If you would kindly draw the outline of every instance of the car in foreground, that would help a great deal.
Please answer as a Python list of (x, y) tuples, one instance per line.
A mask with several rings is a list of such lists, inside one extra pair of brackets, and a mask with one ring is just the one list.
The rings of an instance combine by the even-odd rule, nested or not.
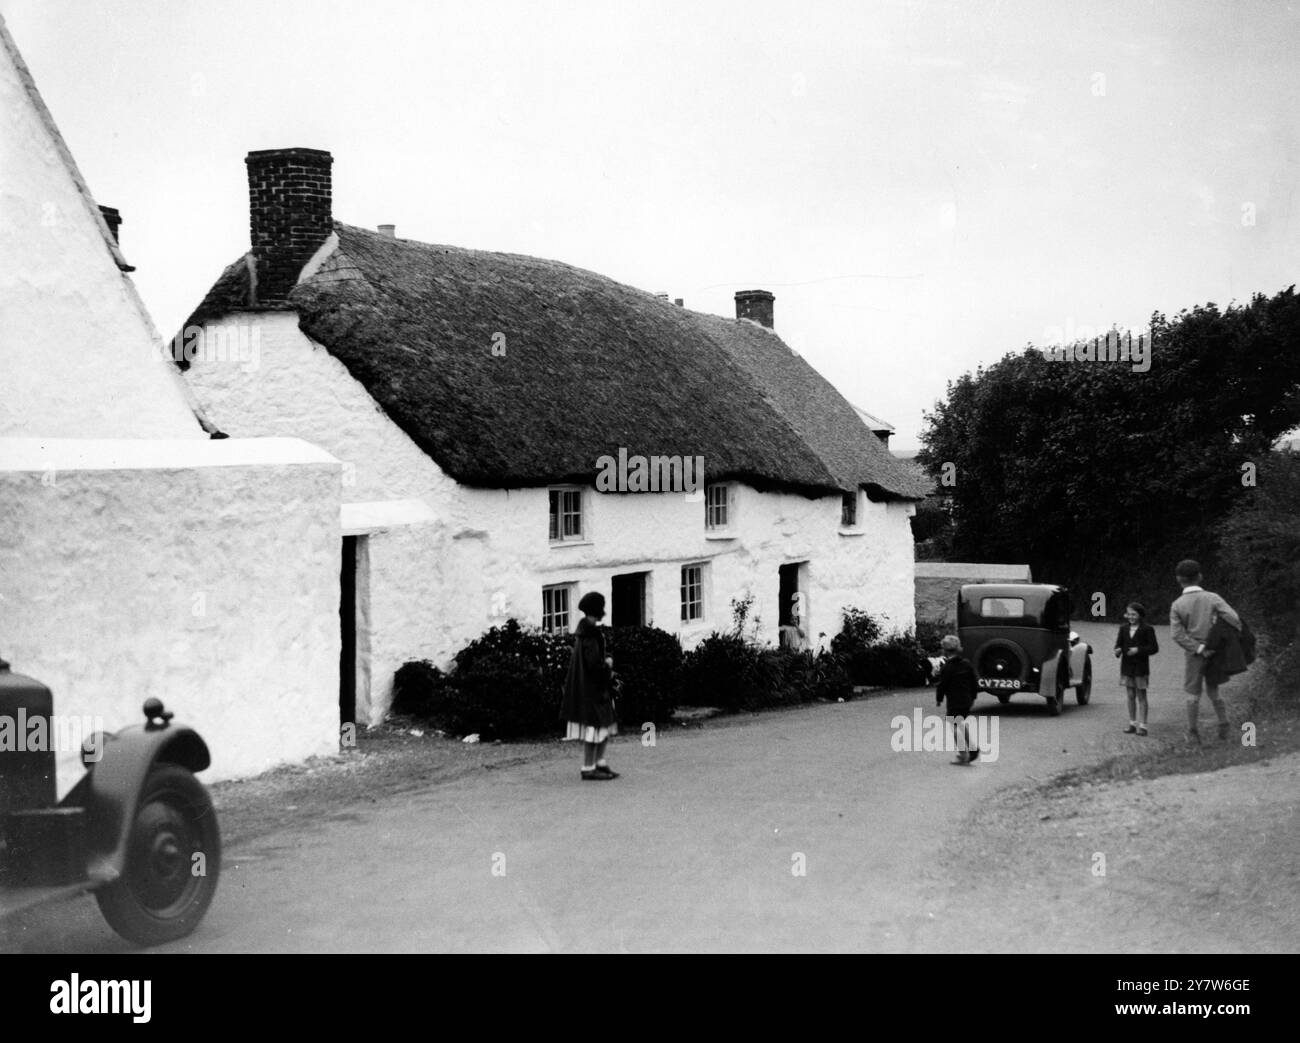
[(1018, 693), (1033, 693), (1044, 699), (1052, 716), (1062, 713), (1066, 691), (1073, 687), (1078, 705), (1089, 703), (1092, 681), (1092, 649), (1069, 627), (1070, 601), (1068, 589), (1047, 583), (963, 584), (957, 599), (958, 634), (964, 653), (976, 672), (978, 690), (989, 692), (1004, 704)]
[(210, 766), (209, 749), (195, 730), (176, 723), (158, 698), (143, 703), (144, 721), (113, 733), (97, 732), (85, 737), (81, 755), (86, 772), (61, 800), (56, 800), (56, 720), (50, 688), (13, 671), (0, 659), (0, 727), (10, 726), (10, 742), (0, 743), (0, 919), (45, 903), (92, 891), (107, 922), (121, 936), (140, 945), (156, 945), (189, 935), (202, 919), (214, 895), (220, 871), (220, 837), (216, 814), (207, 792), (193, 774)]

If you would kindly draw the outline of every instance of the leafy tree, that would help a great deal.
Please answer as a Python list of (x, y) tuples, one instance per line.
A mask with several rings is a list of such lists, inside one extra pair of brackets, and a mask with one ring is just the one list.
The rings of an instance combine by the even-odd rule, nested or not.
[(1236, 593), (1235, 603), (1248, 617), (1253, 627), (1266, 635), (1274, 649), (1295, 641), (1300, 635), (1300, 454), (1274, 453), (1260, 464), (1257, 485), (1249, 496), (1242, 498), (1221, 525), (1221, 568), (1226, 582), (1230, 583)]
[(1199, 306), (1170, 318), (1158, 313), (1151, 320), (1153, 346), (1150, 371), (1138, 372), (1125, 362), (1055, 361), (1033, 346), (949, 383), (946, 398), (927, 416), (918, 460), (940, 481), (945, 463), (955, 465), (955, 483), (938, 489), (949, 496), (954, 527), (952, 557), (961, 560), (1029, 562), (1036, 578), (1068, 585), (1079, 595), (1106, 592), (1111, 617), (1122, 611), (1124, 601), (1138, 596), (1159, 613), (1173, 594), (1172, 567), (1180, 557), (1195, 557), (1212, 568), (1216, 558), (1215, 526), (1253, 490), (1243, 484), (1242, 464), (1260, 464), (1279, 435), (1300, 423), (1300, 300), (1292, 286), (1271, 298), (1258, 294), (1245, 306)]

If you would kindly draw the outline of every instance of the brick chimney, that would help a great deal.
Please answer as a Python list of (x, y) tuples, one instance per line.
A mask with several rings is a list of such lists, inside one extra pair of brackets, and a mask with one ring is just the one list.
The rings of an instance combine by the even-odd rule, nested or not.
[(120, 245), (119, 230), (122, 220), (119, 210), (115, 208), (103, 205), (99, 205), (99, 209), (113, 237), (114, 242)]
[(326, 151), (304, 148), (251, 151), (246, 158), (249, 186), (251, 247), (256, 263), (256, 300), (259, 305), (283, 303), (294, 286), (303, 267), (332, 232), (331, 179), (332, 156)]
[(775, 295), (766, 290), (749, 290), (735, 292), (736, 315), (737, 319), (750, 319), (770, 329), (774, 326), (773, 308)]

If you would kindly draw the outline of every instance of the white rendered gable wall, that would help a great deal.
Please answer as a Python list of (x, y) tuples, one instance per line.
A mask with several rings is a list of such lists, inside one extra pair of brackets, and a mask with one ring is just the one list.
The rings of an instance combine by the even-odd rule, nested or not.
[[(549, 544), (547, 489), (473, 489), (453, 481), (393, 423), (339, 361), (300, 332), (293, 312), (240, 313), (220, 321), (257, 323), (261, 348), (257, 370), (231, 363), (195, 361), (186, 375), (208, 417), (230, 436), (293, 435), (318, 444), (343, 461), (345, 503), (422, 498), (432, 509), (433, 521), (374, 533), (367, 542), (369, 693), (358, 691), (358, 711), (376, 721), (388, 707), (394, 670), (410, 659), (427, 658), (442, 666), (469, 641), (509, 617), (540, 625), (543, 585), (573, 583), (575, 596), (595, 588), (610, 600), (612, 575), (646, 571), (649, 621), (692, 644), (731, 620), (730, 601), (752, 591), (765, 639), (776, 641), (780, 564), (807, 560), (803, 587), (814, 643), (819, 632), (835, 634), (843, 606), (863, 607), (903, 629), (913, 623), (913, 551), (908, 504), (873, 503), (861, 496), (859, 535), (840, 535), (840, 496), (813, 499), (736, 485), (730, 539), (706, 539), (703, 496), (690, 500), (680, 494), (583, 494), (588, 542), (556, 546)], [(681, 566), (705, 561), (705, 620), (684, 626), (680, 618)]]
[(98, 212), (83, 194), (74, 165), (28, 79), (10, 39), (0, 27), (0, 167), (0, 367), (5, 379), (0, 401), (0, 436), (205, 438), (174, 370), (155, 359), (156, 334), (131, 283), (120, 271), (106, 243)]
[[(71, 440), (0, 438), (0, 578), (0, 631), (3, 654), (15, 671), (33, 676), (53, 689), (56, 713), (71, 719), (100, 719), (107, 731), (141, 722), (144, 699), (160, 697), (180, 722), (195, 726), (212, 751), (211, 779), (235, 777), (338, 750), (338, 462), (299, 440)], [(81, 771), (76, 748), (58, 756), (58, 789), (65, 794)]]

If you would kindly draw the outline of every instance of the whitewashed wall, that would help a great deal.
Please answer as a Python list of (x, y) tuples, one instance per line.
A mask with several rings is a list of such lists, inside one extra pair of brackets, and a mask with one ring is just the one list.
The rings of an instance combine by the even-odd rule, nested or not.
[[(295, 440), (212, 441), (0, 439), (0, 653), (15, 669), (50, 686), (59, 715), (102, 717), (108, 729), (142, 721), (140, 706), (154, 695), (205, 737), (214, 757), (209, 779), (232, 777), (338, 750), (339, 464), (323, 451)], [(60, 792), (67, 790), (80, 769), (74, 750), (59, 759)]]
[(74, 164), (26, 79), (10, 40), (0, 28), (0, 338), (0, 436), (203, 438), (174, 368), (156, 360), (156, 335), (133, 287), (118, 268), (106, 244), (98, 212), (82, 193)]
[[(417, 528), (391, 529), (368, 537), (370, 693), (358, 692), (358, 708), (378, 720), (389, 703), (393, 671), (411, 658), (428, 658), (442, 664), (469, 641), (511, 614), (524, 622), (541, 623), (542, 585), (568, 583), (604, 592), (608, 602), (613, 574), (649, 571), (650, 623), (681, 636), (688, 646), (731, 620), (730, 599), (753, 592), (765, 639), (776, 641), (780, 564), (808, 560), (806, 588), (810, 633), (837, 633), (841, 608), (851, 604), (888, 617), (891, 624), (904, 629), (913, 623), (913, 544), (907, 505), (860, 502), (861, 534), (841, 535), (839, 495), (812, 499), (737, 486), (732, 539), (706, 539), (703, 501), (690, 502), (681, 494), (603, 495), (586, 491), (589, 544), (552, 546), (549, 541), (547, 490), (477, 490), (458, 485), (412, 444), (338, 361), (299, 332), (293, 313), (240, 314), (238, 322), (258, 322), (261, 364), (255, 369), (197, 360), (186, 377), (211, 420), (230, 436), (297, 435), (324, 447), (344, 463), (344, 498), (348, 503), (421, 497), (434, 509), (437, 521)], [(706, 620), (683, 629), (680, 619), (680, 567), (706, 561)]]

